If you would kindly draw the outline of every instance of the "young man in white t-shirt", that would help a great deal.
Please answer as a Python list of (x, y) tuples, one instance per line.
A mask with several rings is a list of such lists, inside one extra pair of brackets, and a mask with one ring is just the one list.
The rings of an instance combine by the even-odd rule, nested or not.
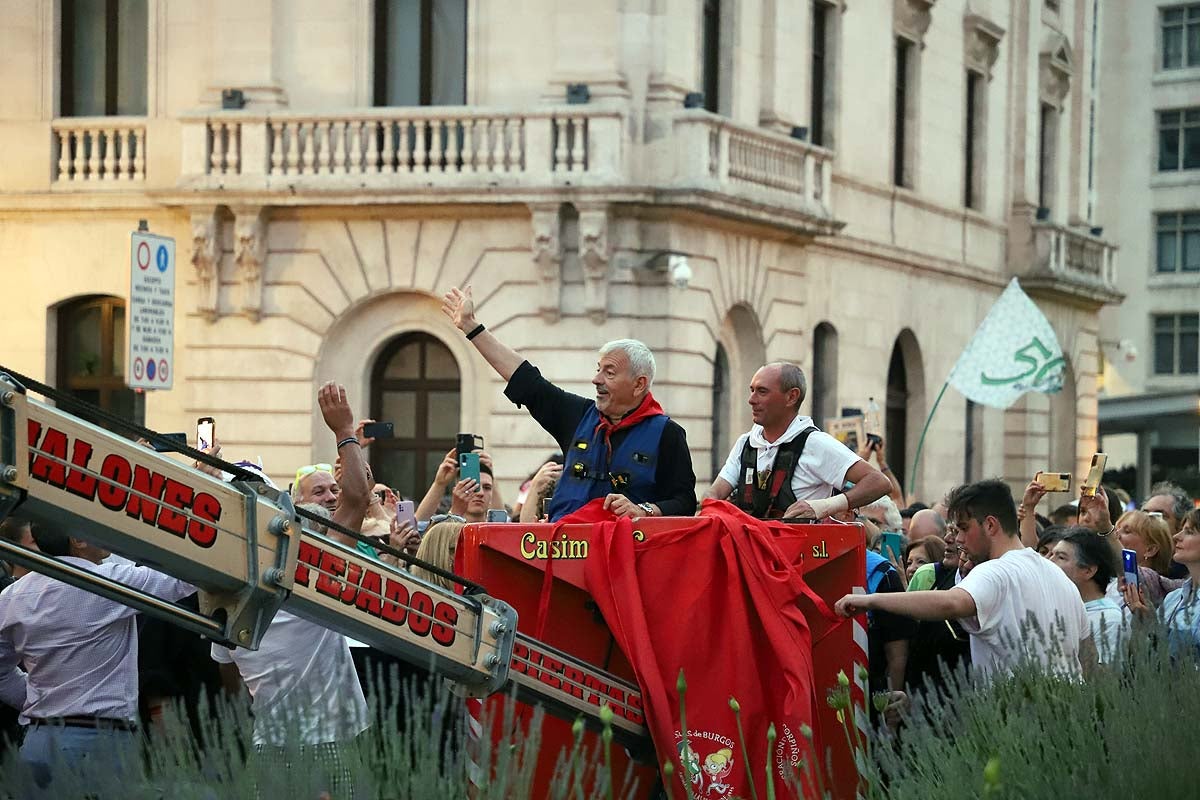
[(948, 500), (948, 516), (958, 531), (959, 543), (976, 566), (957, 586), (949, 590), (868, 595), (847, 595), (837, 602), (836, 611), (844, 617), (878, 609), (926, 620), (959, 619), (971, 638), (972, 665), (984, 675), (1007, 674), (1022, 660), (1029, 659), (1056, 675), (1077, 680), (1097, 662), (1089, 622), (1080, 594), (1060, 568), (1021, 543), (1012, 491), (1001, 480), (988, 480), (955, 488)]

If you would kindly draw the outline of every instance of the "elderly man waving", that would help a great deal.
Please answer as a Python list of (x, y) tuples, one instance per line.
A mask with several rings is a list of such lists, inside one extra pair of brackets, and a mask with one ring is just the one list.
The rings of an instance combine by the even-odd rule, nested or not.
[(593, 381), (595, 400), (567, 392), (546, 380), (535, 366), (504, 344), (476, 320), (470, 285), (461, 290), (455, 287), (445, 295), (443, 310), (507, 384), (505, 395), (518, 406), (526, 406), (535, 420), (556, 440), (565, 456), (564, 471), (549, 506), (550, 520), (558, 520), (596, 498), (605, 498), (605, 507), (620, 517), (693, 515), (696, 507), (695, 477), (684, 430), (665, 415), (650, 391), (655, 371), (654, 354), (641, 342), (629, 339), (610, 342), (601, 348)]

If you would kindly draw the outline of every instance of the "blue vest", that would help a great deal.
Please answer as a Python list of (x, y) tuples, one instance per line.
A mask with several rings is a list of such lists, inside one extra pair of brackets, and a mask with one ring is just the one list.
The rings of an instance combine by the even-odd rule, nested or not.
[(599, 411), (592, 405), (579, 423), (565, 455), (564, 469), (548, 508), (550, 520), (555, 521), (577, 510), (590, 501), (613, 493), (622, 494), (637, 503), (652, 501), (660, 440), (669, 418), (664, 414), (645, 419), (625, 430), (623, 440), (615, 447), (610, 464), (603, 431), (596, 430), (600, 420)]
[(886, 574), (894, 569), (890, 561), (882, 555), (871, 550), (866, 550), (867, 581), (867, 594), (874, 594)]

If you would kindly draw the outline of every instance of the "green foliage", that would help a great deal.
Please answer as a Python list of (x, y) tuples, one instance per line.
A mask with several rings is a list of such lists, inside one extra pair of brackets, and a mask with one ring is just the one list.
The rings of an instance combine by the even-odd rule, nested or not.
[[(1188, 725), (1200, 718), (1200, 669), (1171, 662), (1163, 647), (1144, 637), (1122, 671), (1103, 671), (1081, 684), (1052, 679), (1031, 668), (986, 686), (956, 675), (943, 696), (916, 702), (899, 737), (882, 730), (864, 742), (856, 733), (848, 685), (830, 687), (829, 702), (842, 714), (845, 739), (856, 751), (863, 779), (859, 787), (830, 787), (828, 765), (802, 760), (785, 796), (801, 796), (800, 786), (809, 787), (809, 797), (854, 797), (856, 793), (867, 800), (931, 800), (969, 797), (1060, 800), (1067, 797), (1190, 797), (1196, 794), (1192, 772), (1196, 744)], [(289, 800), (317, 800), (320, 783), (314, 759), (292, 758), (286, 768), (255, 754), (249, 743), (252, 724), (244, 704), (224, 704), (205, 713), (200, 747), (178, 711), (168, 713), (165, 727), (145, 751), (145, 779), (86, 783), (71, 774), (70, 765), (61, 765), (53, 796), (164, 800), (207, 800), (262, 797)], [(438, 683), (403, 686), (400, 707), (372, 709), (374, 724), (346, 750), (354, 772), (361, 777), (362, 797), (384, 800), (404, 798), (465, 798), (469, 794), (463, 701)], [(482, 780), (475, 797), (481, 800), (523, 800), (530, 797), (542, 718), (537, 710), (524, 726), (509, 701), (500, 719), (484, 719), (484, 745), (477, 754)], [(610, 728), (586, 748), (582, 725), (575, 725), (573, 749), (557, 755), (551, 800), (625, 800), (646, 796), (650, 787), (636, 785), (630, 774), (612, 776)], [(0, 769), (0, 798), (35, 797), (28, 776), (11, 751)], [(662, 772), (671, 797), (683, 797), (689, 788), (668, 761)], [(773, 789), (763, 784), (749, 789), (753, 798), (774, 798)], [(738, 721), (743, 758), (747, 752), (737, 701), (730, 701)], [(681, 713), (687, 686), (680, 677)], [(398, 713), (403, 713), (405, 734), (399, 734)], [(489, 731), (504, 731), (496, 745)], [(751, 732), (750, 736), (773, 736), (773, 731)], [(756, 765), (749, 774), (764, 775)]]
[(1195, 663), (1172, 663), (1164, 646), (1144, 636), (1136, 641), (1124, 669), (1102, 669), (1081, 685), (1048, 677), (1033, 668), (1023, 668), (1010, 678), (985, 686), (971, 685), (960, 673), (945, 696), (924, 704), (918, 701), (899, 737), (886, 736), (872, 747), (873, 761), (866, 776), (871, 800), (928, 800), (971, 797), (1061, 800), (1068, 797), (1196, 797), (1195, 778), (1191, 771), (1196, 751), (1194, 724), (1200, 717), (1200, 671)]

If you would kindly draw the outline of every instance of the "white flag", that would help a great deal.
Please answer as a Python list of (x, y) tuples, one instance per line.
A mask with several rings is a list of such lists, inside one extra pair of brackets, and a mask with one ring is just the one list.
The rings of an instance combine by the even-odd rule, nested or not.
[(951, 371), (948, 382), (971, 401), (997, 408), (1008, 408), (1027, 391), (1055, 393), (1061, 390), (1066, 363), (1050, 322), (1022, 290), (1014, 277), (991, 309)]

